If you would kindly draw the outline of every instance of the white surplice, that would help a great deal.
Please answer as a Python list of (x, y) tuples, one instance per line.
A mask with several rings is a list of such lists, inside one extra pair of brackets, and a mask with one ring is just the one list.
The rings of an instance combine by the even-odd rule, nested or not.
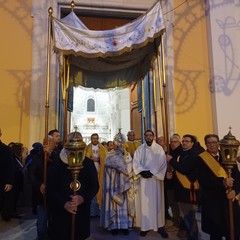
[[(135, 151), (133, 161), (133, 168), (134, 172), (139, 178), (135, 184), (136, 194), (135, 198), (136, 214), (135, 226), (140, 227), (142, 231), (152, 230), (157, 231), (159, 227), (163, 227), (165, 224), (165, 218), (164, 195), (164, 186), (163, 182), (165, 175), (167, 167), (166, 156), (161, 146), (153, 142), (151, 146), (147, 146), (146, 144), (143, 144)], [(146, 171), (149, 170), (153, 174), (152, 178), (147, 179), (142, 177), (139, 173), (142, 171)]]

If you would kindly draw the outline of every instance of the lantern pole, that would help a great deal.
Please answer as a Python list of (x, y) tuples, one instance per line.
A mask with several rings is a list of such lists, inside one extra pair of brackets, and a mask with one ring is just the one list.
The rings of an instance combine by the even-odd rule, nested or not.
[[(221, 151), (221, 155), (223, 160), (222, 163), (225, 169), (228, 174), (228, 177), (231, 178), (232, 170), (233, 168), (236, 164), (237, 154), (240, 143), (232, 134), (231, 132), (231, 128), (230, 126), (228, 134), (224, 136), (224, 137), (219, 143)], [(229, 205), (229, 230), (230, 240), (234, 240), (234, 218), (233, 207), (233, 203), (232, 199), (228, 199)], [(227, 188), (228, 192), (232, 190), (232, 189), (233, 188), (229, 187)]]

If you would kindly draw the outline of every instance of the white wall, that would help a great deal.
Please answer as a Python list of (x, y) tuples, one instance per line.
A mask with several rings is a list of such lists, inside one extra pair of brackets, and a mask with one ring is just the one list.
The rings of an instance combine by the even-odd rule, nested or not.
[(212, 88), (213, 98), (213, 102), (215, 110), (215, 120), (214, 124), (216, 132), (222, 137), (227, 134), (229, 126), (231, 126), (233, 135), (240, 139), (240, 113), (239, 109), (240, 99), (240, 44), (239, 46), (240, 38), (240, 5), (238, 0), (234, 2), (214, 1), (210, 1), (209, 10), (209, 34), (210, 38), (209, 41), (212, 48), (212, 63), (213, 61), (212, 71), (211, 85), (216, 88)]

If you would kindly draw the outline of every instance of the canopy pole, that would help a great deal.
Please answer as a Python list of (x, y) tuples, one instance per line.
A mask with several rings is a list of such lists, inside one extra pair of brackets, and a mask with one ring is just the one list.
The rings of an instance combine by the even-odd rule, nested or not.
[(161, 111), (162, 121), (163, 135), (165, 138), (166, 134), (166, 125), (165, 120), (166, 122), (165, 116), (165, 112), (164, 108), (165, 110), (163, 95), (163, 82), (162, 78), (163, 78), (161, 73), (160, 58), (160, 52), (158, 52), (157, 59), (158, 70), (159, 84), (159, 89), (160, 101)]
[(154, 96), (154, 108), (155, 124), (155, 131), (156, 141), (158, 137), (158, 130), (157, 115), (157, 101), (156, 97), (157, 93), (156, 86), (156, 76), (155, 61), (152, 64), (153, 80), (153, 88), (154, 94), (153, 92)]
[(63, 142), (65, 142), (65, 108), (66, 102), (65, 104), (66, 100), (66, 90), (65, 92), (66, 86), (66, 60), (65, 55), (61, 55), (62, 59), (62, 73), (60, 77), (61, 85), (62, 100), (63, 108)]
[(67, 135), (67, 131), (68, 129), (67, 130), (68, 123), (67, 119), (68, 113), (68, 93), (69, 83), (70, 67), (69, 60), (67, 56), (65, 60), (66, 72), (66, 76), (64, 80), (65, 82), (65, 100), (64, 117), (64, 143), (66, 140)]
[(165, 122), (165, 136), (164, 134), (165, 141), (166, 145), (167, 143), (167, 149), (169, 153), (169, 130), (168, 132), (169, 127), (168, 120), (169, 122), (168, 115), (168, 109), (167, 88), (166, 78), (165, 63), (165, 59), (164, 42), (164, 38), (162, 33), (160, 48), (161, 48), (161, 54), (162, 72), (162, 76), (163, 97), (164, 102)]
[(142, 79), (142, 114), (143, 124), (143, 128), (144, 132), (143, 130), (144, 133), (146, 129), (146, 118), (145, 113), (146, 115), (145, 108), (145, 104), (144, 89), (144, 79)]
[[(53, 10), (51, 6), (48, 10), (49, 15), (48, 18), (48, 32), (47, 51), (47, 68), (46, 85), (46, 89), (45, 108), (45, 144), (49, 144), (48, 138), (48, 134), (49, 116), (49, 102), (50, 84), (50, 61), (51, 43), (51, 26), (52, 16)], [(47, 168), (48, 154), (45, 150), (44, 153), (44, 171), (43, 182), (46, 187), (47, 173)], [(45, 191), (43, 195), (44, 203), (44, 207), (46, 207), (46, 196)]]
[(62, 74), (60, 79), (61, 83), (62, 96), (63, 108), (63, 142), (67, 141), (66, 140), (67, 132), (67, 115), (68, 97), (69, 77), (70, 73), (70, 65), (67, 56), (63, 55), (63, 69)]

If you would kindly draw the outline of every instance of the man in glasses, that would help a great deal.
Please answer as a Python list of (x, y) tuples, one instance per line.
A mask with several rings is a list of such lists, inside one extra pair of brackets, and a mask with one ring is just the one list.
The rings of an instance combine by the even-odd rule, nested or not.
[(196, 137), (189, 134), (187, 134), (182, 137), (182, 151), (178, 157), (174, 156), (174, 157), (168, 155), (167, 159), (170, 165), (175, 169), (176, 177), (174, 188), (175, 192), (175, 200), (178, 202), (181, 216), (183, 218), (183, 222), (180, 226), (178, 234), (179, 237), (187, 237), (188, 240), (198, 240), (198, 228), (196, 219), (195, 214), (196, 210), (196, 206), (199, 200), (199, 186), (197, 181), (196, 168), (196, 164), (197, 152), (195, 148), (197, 141)]
[[(204, 139), (206, 147), (206, 151), (200, 154), (197, 160), (197, 172), (199, 183), (201, 187), (202, 191), (202, 230), (210, 235), (210, 240), (220, 240), (223, 236), (229, 239), (229, 230), (228, 221), (229, 217), (228, 208), (228, 198), (230, 198), (234, 201), (233, 204), (234, 209), (235, 225), (239, 224), (240, 209), (238, 204), (235, 200), (236, 193), (240, 193), (240, 174), (236, 167), (233, 168), (232, 173), (232, 178), (229, 178), (227, 174), (222, 165), (222, 160), (219, 149), (219, 139), (218, 135), (214, 134), (207, 134)], [(235, 226), (235, 239), (239, 239), (240, 230), (239, 226)]]
[(133, 169), (136, 176), (138, 178), (136, 196), (136, 226), (141, 228), (140, 236), (145, 237), (149, 230), (159, 231), (158, 232), (163, 238), (168, 238), (168, 235), (164, 227), (165, 224), (164, 187), (163, 181), (166, 173), (167, 165), (165, 153), (162, 147), (154, 141), (154, 134), (152, 130), (146, 130), (144, 134), (145, 143), (136, 149), (133, 160)]

